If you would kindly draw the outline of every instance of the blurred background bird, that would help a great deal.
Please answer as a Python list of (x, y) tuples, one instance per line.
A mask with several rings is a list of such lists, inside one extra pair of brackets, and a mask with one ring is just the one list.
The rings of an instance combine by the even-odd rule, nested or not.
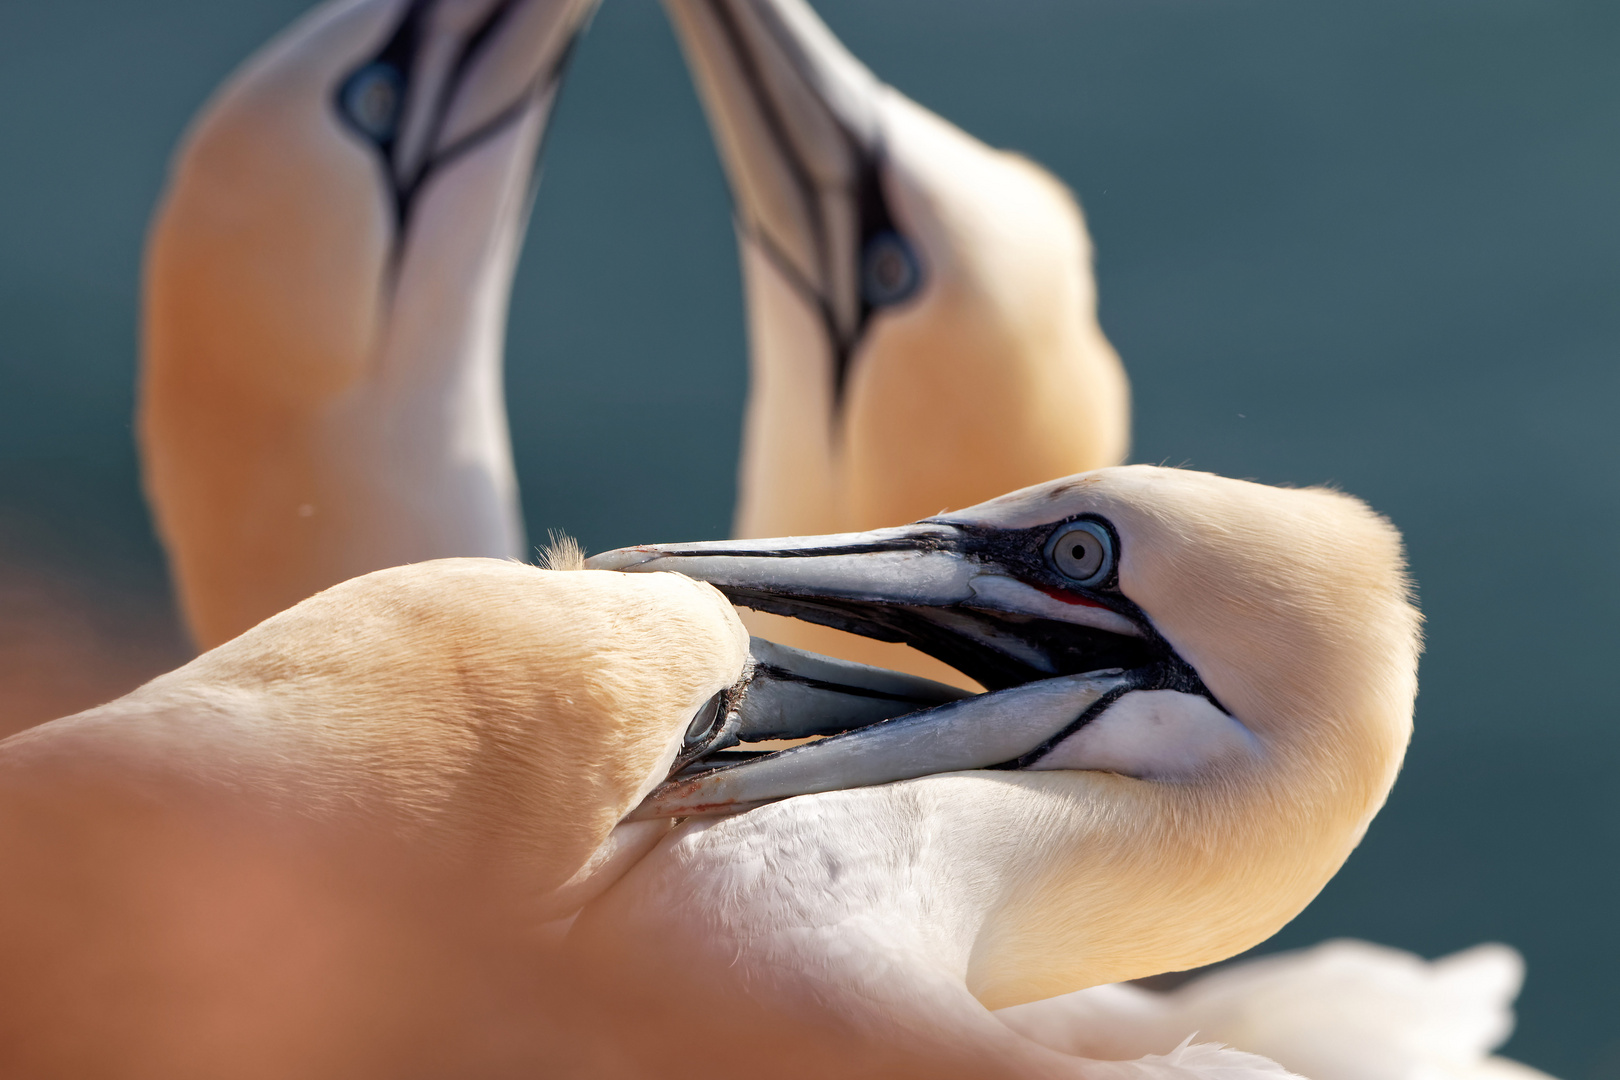
[[(803, 3), (674, 0), (666, 5), (704, 102), (732, 192), (748, 315), (750, 369), (734, 528), (739, 537), (814, 535), (897, 525), (1038, 482), (1121, 462), (1131, 422), (1125, 373), (1097, 322), (1091, 248), (1078, 205), (1066, 187), (1038, 164), (985, 145), (877, 80)], [(749, 624), (776, 641), (951, 680), (962, 676), (912, 651), (756, 613)]]
[(525, 546), (506, 423), (502, 367), (507, 298), (533, 191), (534, 162), (571, 50), (595, 3), (409, 3), (376, 0), (320, 7), (261, 52), (214, 97), (177, 154), (169, 189), (154, 218), (145, 272), (140, 432), (145, 485), (193, 639), (207, 649), (328, 586), (384, 567), (448, 556), (523, 557)]
[[(1390, 395), (1387, 390), (1381, 393), (1366, 391), (1366, 396), (1357, 398), (1358, 387), (1365, 380), (1369, 361), (1365, 355), (1358, 355), (1353, 378), (1343, 365), (1335, 368), (1330, 362), (1325, 369), (1318, 367), (1315, 374), (1309, 377), (1315, 380), (1311, 385), (1321, 388), (1324, 379), (1330, 380), (1343, 371), (1347, 380), (1339, 391), (1343, 398), (1331, 412), (1310, 411), (1297, 404), (1290, 412), (1274, 418), (1266, 430), (1268, 437), (1278, 439), (1280, 447), (1293, 447), (1295, 449), (1302, 447), (1307, 450), (1323, 445), (1325, 447), (1330, 442), (1329, 436), (1344, 438), (1344, 444), (1360, 447), (1360, 452), (1364, 457), (1367, 441), (1363, 433), (1360, 439), (1345, 438), (1346, 431), (1335, 432), (1329, 427), (1326, 431), (1312, 431), (1309, 437), (1304, 437), (1298, 432), (1293, 433), (1293, 442), (1286, 441), (1291, 431), (1284, 417), (1290, 415), (1299, 419), (1309, 418), (1310, 423), (1349, 422), (1351, 417), (1356, 417), (1351, 427), (1364, 424), (1367, 417), (1377, 417), (1390, 415), (1390, 410), (1395, 410), (1397, 416), (1403, 403), (1410, 404), (1415, 397), (1420, 400), (1425, 386), (1419, 379), (1416, 395), (1411, 391), (1414, 377), (1410, 370), (1402, 369), (1384, 379), (1382, 385), (1390, 385), (1406, 390), (1405, 394)], [(604, 500), (612, 504), (612, 509), (607, 514), (590, 518), (604, 523), (598, 527), (605, 533), (611, 535), (611, 530), (617, 527), (613, 524), (615, 512), (621, 514), (628, 512), (625, 508), (628, 504), (636, 507), (638, 513), (654, 513), (662, 505), (663, 511), (677, 517), (680, 513), (696, 513), (688, 496), (675, 496), (676, 485), (652, 482), (652, 478), (669, 475), (667, 471), (680, 465), (682, 467), (695, 465), (690, 455), (683, 459), (681, 454), (656, 455), (645, 451), (634, 452), (629, 459), (620, 459), (623, 468), (615, 475), (634, 477), (628, 482), (629, 486), (611, 489), (615, 498)], [(1182, 393), (1194, 392), (1192, 396), (1214, 394), (1235, 377), (1246, 388), (1246, 393), (1257, 396), (1256, 400), (1279, 400), (1277, 398), (1266, 398), (1265, 393), (1280, 394), (1291, 385), (1291, 380), (1304, 378), (1299, 372), (1309, 366), (1300, 360), (1297, 363), (1291, 362), (1291, 367), (1266, 367), (1261, 362), (1264, 358), (1251, 358), (1245, 368), (1243, 357), (1233, 357), (1233, 356), (1223, 356), (1226, 362), (1217, 371), (1206, 365), (1202, 369), (1196, 365), (1185, 366), (1176, 373), (1174, 380), (1155, 383), (1159, 388), (1157, 392), (1175, 399), (1171, 388), (1177, 385), (1182, 387)], [(1221, 424), (1213, 424), (1213, 407), (1203, 408), (1201, 405), (1190, 404), (1179, 412), (1173, 410), (1161, 410), (1160, 417), (1154, 418), (1155, 410), (1151, 404), (1143, 406), (1143, 423), (1168, 424), (1190, 417), (1196, 421), (1203, 417), (1203, 428), (1201, 430), (1197, 422), (1188, 429), (1188, 433), (1184, 439), (1180, 435), (1175, 440), (1167, 440), (1161, 433), (1157, 447), (1153, 444), (1146, 445), (1146, 451), (1151, 453), (1156, 448), (1168, 452), (1192, 453), (1200, 464), (1217, 463), (1210, 459), (1217, 453), (1235, 454), (1241, 463), (1244, 437), (1241, 431), (1228, 432), (1225, 439), (1217, 438), (1210, 442), (1214, 449), (1205, 450), (1192, 437), (1193, 434), (1208, 435), (1212, 431), (1218, 434), (1225, 431)], [(566, 463), (574, 460), (573, 455), (563, 456), (555, 451), (549, 455), (551, 467), (539, 470), (540, 482), (545, 486), (541, 493), (542, 498), (534, 501), (547, 506), (545, 514), (554, 512), (552, 507), (561, 506), (565, 510), (568, 508), (567, 488), (571, 482), (596, 491), (600, 488), (600, 473), (595, 480), (570, 469)], [(570, 434), (580, 435), (578, 423), (589, 423), (589, 424), (600, 424), (600, 421), (584, 421), (555, 414), (543, 417), (554, 422), (529, 426), (527, 431), (520, 424), (518, 434), (520, 445), (527, 434), (531, 438), (561, 439)], [(1209, 321), (1199, 324), (1213, 327), (1248, 326), (1242, 319), (1247, 312), (1249, 318), (1257, 318), (1261, 313), (1236, 302), (1238, 293), (1234, 292), (1232, 301), (1217, 306), (1218, 308), (1209, 312)], [(599, 258), (602, 254), (597, 243), (600, 241), (600, 226), (602, 218), (576, 219), (581, 226), (590, 226), (585, 233), (586, 246), (578, 250), (583, 257), (570, 265), (570, 272), (574, 272), (576, 266), (587, 269), (587, 272), (592, 265), (592, 254)], [(622, 535), (623, 540), (645, 539), (648, 536), (701, 535), (704, 530), (718, 536), (724, 530), (724, 522), (717, 525), (714, 522), (697, 529), (676, 529), (676, 528), (666, 528), (661, 526), (656, 529), (640, 528), (635, 533)], [(1178, 325), (1183, 327), (1183, 329), (1191, 334), (1189, 341), (1198, 342), (1201, 331), (1197, 327), (1189, 324), (1178, 324), (1173, 318), (1166, 323), (1162, 318), (1149, 318), (1144, 322), (1131, 323), (1127, 318), (1127, 325), (1151, 325), (1158, 327), (1161, 337), (1155, 339), (1152, 334), (1138, 329), (1138, 333), (1146, 333), (1149, 342), (1167, 340), (1163, 335), (1173, 335)], [(626, 408), (627, 403), (630, 408), (636, 407), (638, 395), (654, 393), (646, 387), (630, 388), (628, 394), (622, 380), (608, 380), (612, 388), (604, 392), (613, 398), (615, 408), (619, 410)], [(699, 398), (700, 411), (696, 413), (689, 411), (684, 413), (685, 424), (664, 430), (669, 436), (657, 444), (666, 449), (671, 447), (681, 448), (684, 440), (693, 438), (691, 427), (702, 427), (698, 424), (696, 426), (691, 423), (695, 415), (701, 415), (701, 394)], [(606, 350), (616, 332), (622, 332), (623, 328), (614, 324), (612, 319), (595, 319), (591, 332), (598, 343), (587, 347), (592, 349), (600, 347)], [(1407, 453), (1401, 463), (1403, 471), (1409, 476), (1432, 475), (1433, 461), (1425, 463), (1424, 454)], [(683, 369), (685, 373), (665, 384), (664, 397), (680, 400), (680, 393), (692, 394), (692, 369)], [(675, 304), (678, 310), (701, 310), (694, 296), (681, 297), (682, 283), (675, 274), (664, 275), (663, 282), (674, 295), (676, 300), (686, 299), (689, 303), (684, 307), (681, 304)], [(1327, 464), (1321, 468), (1343, 479), (1354, 489), (1365, 493), (1372, 493), (1368, 485), (1351, 479), (1349, 459), (1343, 464)], [(1255, 241), (1240, 240), (1236, 234), (1208, 241), (1214, 246), (1211, 249), (1227, 253), (1230, 258), (1229, 252), (1249, 250), (1244, 245)], [(1485, 934), (1469, 934), (1457, 928), (1455, 905), (1447, 905), (1446, 918), (1447, 918), (1447, 932), (1462, 938), (1454, 944), (1462, 944)], [(975, 107), (983, 109), (986, 95), (982, 93), (961, 102), (961, 109), (949, 110), (954, 117), (976, 116)], [(626, 273), (626, 260), (623, 258), (624, 249), (618, 246), (610, 247), (612, 258), (607, 260), (606, 267), (610, 267), (617, 285), (619, 275)], [(1008, 24), (1011, 28), (1019, 30), (1030, 42), (1039, 37), (1039, 34), (1030, 35), (1031, 19), (1039, 26), (1039, 16), (1025, 13)], [(611, 470), (615, 465), (613, 455), (625, 444), (621, 436), (614, 436), (609, 442), (602, 444), (606, 448), (605, 458), (599, 466), (601, 470)], [(1285, 32), (1308, 34), (1311, 24), (1301, 24), (1291, 19), (1275, 18), (1271, 20), (1277, 27), (1275, 33), (1285, 33)], [(1298, 455), (1288, 459), (1291, 463), (1284, 468), (1290, 471), (1279, 475), (1298, 479), (1318, 479), (1317, 474), (1298, 476), (1293, 470), (1309, 468), (1309, 465), (1296, 463), (1301, 461), (1308, 462), (1313, 460), (1308, 454), (1302, 459)], [(1272, 209), (1272, 214), (1257, 214), (1260, 224), (1286, 224), (1288, 220), (1286, 212), (1288, 204)], [(1163, 252), (1149, 243), (1144, 251), (1139, 244), (1140, 254), (1129, 256), (1133, 260), (1139, 260), (1128, 265), (1151, 267), (1156, 252)], [(1119, 13), (1105, 12), (1097, 33), (1108, 33), (1108, 32), (1119, 32), (1121, 16)], [(1548, 590), (1547, 592), (1522, 597), (1523, 603), (1530, 605), (1526, 610), (1534, 611), (1536, 604), (1547, 602), (1548, 594), (1556, 594), (1558, 590)], [(1554, 672), (1559, 671), (1558, 664), (1574, 664), (1572, 657), (1566, 648), (1560, 651), (1559, 655), (1553, 659), (1553, 665), (1547, 669)], [(1561, 796), (1567, 799), (1582, 797), (1582, 785), (1561, 785), (1564, 794)], [(1391, 506), (1389, 499), (1380, 499), (1375, 494), (1374, 499), (1379, 505), (1390, 508), (1403, 522), (1409, 522), (1409, 518), (1396, 506)], [(1572, 692), (1575, 686), (1575, 680), (1548, 679), (1551, 684), (1562, 687), (1565, 692)], [(1225, 417), (1222, 423), (1235, 428), (1241, 427), (1241, 422), (1250, 419), (1246, 412), (1235, 420), (1232, 417)], [(48, 472), (32, 471), (28, 477), (14, 482), (27, 485), (27, 483), (37, 483), (40, 475), (48, 475)], [(1166, 351), (1161, 347), (1157, 355), (1163, 357), (1164, 369), (1168, 375), (1172, 368), (1173, 358), (1166, 355)], [(73, 647), (84, 648), (86, 644), (81, 640), (89, 635), (62, 635), (72, 642)], [(625, 177), (635, 175), (634, 170), (617, 169), (613, 173), (620, 183), (625, 182)], [(634, 200), (621, 200), (612, 206), (614, 214), (625, 214), (625, 203), (633, 203)], [(1111, 68), (1105, 62), (1099, 68), (1114, 77), (1122, 77), (1122, 72), (1117, 67)], [(1037, 155), (1050, 162), (1064, 160), (1061, 153), (1042, 153)], [(891, 78), (896, 78), (893, 72), (902, 69), (897, 63), (886, 63), (884, 69)], [(932, 102), (950, 99), (942, 92), (940, 94), (919, 94)], [(1064, 39), (1075, 47), (1080, 47), (1081, 35), (1071, 34)], [(683, 208), (702, 205), (701, 199), (686, 199), (680, 202)], [(59, 242), (51, 249), (59, 254), (63, 250), (71, 250), (71, 243)], [(1162, 303), (1163, 288), (1151, 290), (1155, 305)], [(49, 627), (36, 628), (36, 632), (30, 636), (28, 644), (32, 645), (40, 637), (40, 630), (48, 632)], [(1413, 432), (1405, 432), (1410, 447), (1410, 439), (1421, 437), (1421, 430), (1414, 426)], [(1488, 580), (1490, 575), (1479, 575), (1468, 583), (1476, 589), (1481, 580)], [(96, 590), (95, 600), (105, 602), (107, 599), (106, 590)], [(1446, 390), (1448, 391), (1447, 400), (1453, 400), (1450, 392), (1456, 388), (1455, 380), (1445, 384)], [(544, 503), (545, 496), (559, 494), (561, 488), (562, 500), (554, 499), (550, 504)], [(1137, 364), (1137, 348), (1128, 348), (1127, 353), (1132, 357), (1133, 367)], [(668, 151), (674, 157), (678, 157), (678, 153), (672, 145), (661, 147), (661, 151)], [(107, 508), (107, 501), (100, 502), (98, 513), (113, 513)], [(1265, 295), (1264, 291), (1243, 290), (1241, 295)], [(1257, 235), (1254, 229), (1244, 229), (1242, 237), (1251, 237)], [(1501, 734), (1487, 730), (1480, 734), (1488, 740), (1494, 734), (1500, 737)], [(1302, 127), (1286, 128), (1299, 136), (1306, 130)], [(1376, 454), (1370, 463), (1362, 463), (1364, 469), (1378, 464)], [(1121, 315), (1128, 315), (1133, 310), (1126, 301)], [(1185, 48), (1181, 52), (1170, 51), (1183, 60), (1188, 55)], [(70, 240), (72, 234), (70, 230), (61, 235), (58, 240)], [(1516, 778), (1522, 775), (1522, 769), (1517, 761), (1514, 772)], [(1523, 935), (1503, 934), (1513, 940), (1524, 940)], [(880, 20), (875, 31), (881, 41), (882, 21)], [(1034, 135), (1023, 135), (1028, 141), (1025, 145), (1033, 145)], [(1251, 377), (1247, 383), (1242, 383), (1242, 373), (1247, 372)], [(587, 539), (592, 541), (592, 546), (605, 546), (593, 540), (588, 531)], [(1534, 649), (1536, 646), (1535, 642), (1523, 643), (1523, 647)], [(1375, 918), (1379, 907), (1376, 903), (1370, 908)], [(1419, 575), (1429, 580), (1420, 563)], [(622, 360), (620, 357), (613, 357), (615, 363), (635, 362)], [(642, 350), (638, 355), (648, 355), (656, 350)], [(47, 271), (50, 265), (49, 257), (42, 262)], [(636, 25), (633, 21), (620, 24), (622, 26), (634, 27)], [(864, 55), (872, 55), (871, 52), (864, 46), (861, 49)], [(623, 291), (622, 285), (615, 292), (622, 299)], [(636, 17), (628, 14), (623, 16), (625, 20), (633, 20)], [(1534, 970), (1539, 973), (1542, 970), (1537, 960)], [(49, 501), (35, 498), (34, 505)], [(1549, 568), (1555, 573), (1563, 563)], [(1523, 857), (1528, 859), (1534, 857), (1528, 850)], [(1320, 343), (1314, 341), (1310, 345), (1314, 349), (1318, 348)], [(1136, 309), (1145, 317), (1147, 308)], [(1190, 145), (1196, 148), (1200, 143), (1193, 139)], [(533, 371), (526, 378), (540, 377)], [(921, 79), (921, 74), (912, 70), (910, 73)], [(1039, 44), (1031, 44), (1026, 47), (1039, 49)], [(638, 490), (636, 483), (649, 485)], [(29, 588), (41, 588), (29, 581)], [(1571, 874), (1580, 872), (1578, 867), (1570, 870)], [(569, 294), (565, 288), (560, 295), (566, 297)], [(1476, 382), (1474, 392), (1482, 393)], [(634, 44), (622, 47), (633, 51)], [(1430, 695), (1434, 694), (1433, 683), (1430, 683)], [(1447, 760), (1457, 760), (1454, 752)], [(1537, 703), (1545, 700), (1544, 696), (1538, 696)], [(636, 498), (637, 494), (645, 493), (645, 498)], [(1449, 485), (1448, 490), (1458, 490), (1454, 485)], [(1316, 394), (1311, 397), (1320, 399), (1324, 395)], [(911, 62), (917, 61), (914, 53), (911, 55)], [(641, 223), (650, 227), (653, 223), (649, 221)], [(579, 370), (578, 366), (571, 366), (568, 370)], [(552, 443), (552, 446), (561, 447), (561, 442)], [(1569, 530), (1562, 531), (1561, 535), (1570, 535)], [(1156, 33), (1163, 34), (1162, 28), (1156, 28)], [(635, 42), (634, 34), (629, 35), (629, 40)], [(718, 205), (711, 200), (711, 210)], [(1103, 244), (1105, 253), (1109, 248), (1109, 244)], [(1307, 351), (1304, 356), (1309, 357), (1315, 354)], [(1187, 250), (1199, 251), (1196, 245)], [(1408, 483), (1417, 483), (1417, 480), (1409, 478)], [(1388, 444), (1383, 444), (1387, 454), (1389, 451)], [(1251, 453), (1258, 453), (1258, 449), (1250, 448)], [(584, 518), (586, 514), (575, 514), (576, 517)], [(555, 315), (555, 311), (548, 312), (547, 317)], [(1200, 382), (1200, 371), (1206, 381)], [(1233, 276), (1229, 271), (1226, 277), (1231, 280)], [(627, 500), (623, 494), (628, 491), (630, 496)], [(1017, 139), (1004, 139), (999, 141), (1018, 141)], [(1274, 384), (1280, 382), (1282, 385), (1280, 390)], [(1159, 38), (1144, 38), (1144, 40), (1160, 40)], [(1261, 229), (1258, 235), (1268, 235)], [(1155, 350), (1148, 349), (1151, 358)], [(1265, 376), (1257, 382), (1254, 377)], [(515, 381), (521, 380), (524, 376), (515, 377)], [(945, 25), (953, 25), (946, 18)], [(112, 506), (116, 507), (116, 499), (112, 500)], [(1593, 893), (1601, 894), (1601, 887)], [(970, 125), (984, 131), (979, 125)], [(536, 365), (536, 371), (545, 365)], [(1358, 918), (1368, 918), (1366, 915), (1358, 915)], [(1093, 216), (1096, 216), (1096, 208), (1093, 207)], [(1149, 240), (1154, 234), (1149, 230)], [(1387, 255), (1380, 253), (1387, 262)], [(1253, 471), (1261, 471), (1257, 465)], [(1275, 460), (1282, 461), (1286, 459), (1279, 457)], [(1278, 119), (1267, 114), (1269, 119)], [(579, 527), (580, 522), (575, 522), (575, 527)], [(1566, 550), (1563, 557), (1569, 558)], [(1206, 14), (1198, 18), (1209, 18)], [(1389, 360), (1382, 361), (1385, 364), (1391, 363)], [(53, 609), (61, 605), (52, 604)], [(1122, 40), (1116, 37), (1108, 40)], [(1536, 415), (1533, 408), (1530, 415)], [(729, 503), (729, 496), (723, 501)], [(1479, 564), (1481, 570), (1486, 564)], [(1574, 1015), (1575, 1012), (1567, 1012), (1568, 1015)], [(1485, 350), (1486, 355), (1490, 355), (1489, 350)], [(1241, 403), (1241, 398), (1233, 398)], [(576, 423), (572, 429), (569, 424)], [(579, 355), (588, 355), (588, 351)], [(1578, 529), (1573, 535), (1579, 535)], [(1179, 37), (1171, 40), (1180, 41)], [(1121, 252), (1120, 255), (1126, 257), (1124, 252)], [(37, 378), (37, 373), (30, 377)], [(1161, 432), (1168, 429), (1161, 427)], [(1468, 909), (1463, 910), (1483, 910), (1483, 909)], [(1409, 935), (1406, 940), (1413, 940)], [(1567, 980), (1562, 985), (1568, 986)], [(1241, 279), (1241, 273), (1238, 274), (1238, 279)], [(1342, 133), (1342, 129), (1334, 128)], [(604, 55), (608, 52), (603, 48)], [(1204, 351), (1207, 354), (1209, 350), (1206, 348)], [(1427, 467), (1431, 472), (1424, 471)], [(1456, 430), (1456, 429), (1441, 429), (1441, 430)], [(1533, 927), (1531, 937), (1534, 937)], [(1353, 245), (1349, 250), (1354, 251)], [(1138, 439), (1140, 446), (1142, 439)]]

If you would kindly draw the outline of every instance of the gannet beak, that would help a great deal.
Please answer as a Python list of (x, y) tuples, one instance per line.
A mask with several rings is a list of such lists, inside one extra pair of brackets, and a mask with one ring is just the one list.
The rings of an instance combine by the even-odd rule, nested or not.
[(750, 664), (741, 684), (717, 695), (693, 720), (673, 772), (701, 760), (707, 767), (758, 756), (760, 752), (728, 751), (740, 742), (797, 739), (841, 733), (967, 697), (966, 691), (929, 680), (778, 645), (760, 638), (750, 638)]
[(692, 759), (634, 812), (639, 818), (728, 813), (792, 795), (885, 783), (960, 769), (1026, 768), (1124, 694), (1134, 690), (1168, 689), (1209, 696), (1201, 681), (1127, 598), (1104, 589), (1057, 588), (1040, 576), (1041, 555), (1053, 528), (995, 529), (936, 520), (866, 533), (759, 541), (727, 541), (621, 549), (589, 559), (591, 568), (626, 571), (675, 571), (711, 583), (736, 604), (918, 647), (979, 680), (994, 692), (888, 718), (813, 743), (735, 764)]
[[(985, 694), (887, 719), (812, 743), (716, 767), (705, 761), (658, 786), (626, 820), (729, 814), (797, 795), (884, 784), (943, 772), (1013, 766), (1029, 752), (1066, 733), (1073, 720), (1135, 686), (1129, 673), (1047, 679), (1014, 689)], [(1054, 731), (1053, 716), (1065, 718)]]
[(909, 298), (923, 283), (923, 267), (915, 247), (895, 220), (883, 186), (884, 145), (880, 108), (882, 86), (800, 0), (668, 0), (665, 5), (702, 96), (729, 178), (740, 234), (757, 245), (825, 325), (838, 363), (836, 391), (841, 392), (846, 358), (874, 310)]
[(638, 546), (599, 554), (586, 562), (593, 570), (672, 571), (711, 583), (738, 606), (813, 622), (879, 640), (903, 642), (941, 660), (993, 690), (1018, 686), (1037, 679), (1109, 668), (1138, 666), (1144, 654), (1166, 648), (1134, 605), (1120, 596), (1045, 587), (1026, 565), (1038, 563), (1047, 530), (983, 530), (936, 520), (860, 533), (774, 539)]

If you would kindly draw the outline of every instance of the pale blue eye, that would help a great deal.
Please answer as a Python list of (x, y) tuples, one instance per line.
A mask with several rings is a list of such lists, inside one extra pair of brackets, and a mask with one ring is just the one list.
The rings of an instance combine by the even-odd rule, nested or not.
[(384, 62), (373, 62), (359, 69), (346, 80), (338, 95), (339, 104), (346, 118), (360, 131), (377, 142), (388, 142), (396, 136), (405, 95), (405, 78), (397, 68)]
[(1100, 585), (1113, 570), (1115, 555), (1112, 535), (1106, 527), (1095, 521), (1083, 520), (1065, 524), (1057, 529), (1046, 545), (1046, 555), (1049, 563), (1057, 572), (1083, 586)]
[(882, 232), (872, 237), (868, 242), (862, 255), (861, 286), (863, 299), (874, 308), (896, 304), (912, 296), (920, 286), (922, 278), (921, 268), (912, 247), (904, 237), (894, 232)]

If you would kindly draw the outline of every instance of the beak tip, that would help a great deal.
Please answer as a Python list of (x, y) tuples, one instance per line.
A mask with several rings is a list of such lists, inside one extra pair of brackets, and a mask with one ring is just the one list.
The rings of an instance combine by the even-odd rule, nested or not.
[(658, 554), (655, 550), (645, 546), (639, 546), (612, 550), (596, 554), (585, 559), (585, 569), (619, 571), (630, 570), (642, 564), (657, 558)]

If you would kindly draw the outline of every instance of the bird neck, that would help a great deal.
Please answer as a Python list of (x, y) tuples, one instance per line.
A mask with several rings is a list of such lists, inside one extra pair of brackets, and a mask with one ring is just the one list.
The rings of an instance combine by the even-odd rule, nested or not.
[(322, 589), (377, 569), (451, 556), (520, 557), (525, 547), (496, 363), (483, 359), (427, 388), (365, 383), (331, 401), (293, 408), (196, 384), (188, 395), (170, 394), (148, 383), (149, 407), (144, 418), (146, 483), (170, 557), (188, 624), (199, 647), (212, 648)]
[[(700, 953), (684, 966), (738, 971), (753, 992), (779, 998), (783, 1009), (807, 1008), (805, 999), (858, 1028), (876, 1001), (885, 1014), (929, 1031), (1002, 1007), (1094, 985), (1213, 962), (1252, 946), (1273, 933), (1304, 906), (1341, 862), (1347, 847), (1321, 843), (1307, 822), (1293, 829), (1280, 815), (1222, 788), (1144, 781), (1105, 772), (965, 773), (792, 799), (733, 818), (681, 826), (581, 916), (580, 933), (644, 936), (649, 948), (677, 940)], [(1224, 827), (1231, 819), (1247, 822), (1241, 831)]]
[(968, 989), (977, 946), (1002, 894), (994, 858), (957, 860), (948, 855), (957, 823), (937, 813), (936, 797), (911, 784), (798, 798), (728, 819), (694, 820), (679, 826), (615, 885), (585, 907), (569, 931), (569, 947), (586, 967), (611, 973), (614, 986), (648, 988), (657, 1003), (649, 1018), (684, 1017), (681, 1028), (724, 1016), (730, 1029), (769, 1031), (774, 1076), (863, 1075), (996, 1078), (1082, 1076), (1078, 1061), (1042, 1048), (1002, 1024)]
[(200, 647), (211, 648), (325, 587), (384, 567), (454, 556), (520, 557), (525, 548), (501, 382), (503, 326), (516, 231), (508, 222), (482, 236), (487, 249), (469, 254), (474, 269), (447, 281), (441, 268), (402, 263), (372, 335), (342, 372), (332, 370), (313, 341), (288, 341), (279, 355), (265, 355), (251, 329), (225, 339), (199, 332), (195, 310), (178, 304), (179, 272), (154, 275), (141, 422), (147, 488), (174, 567), (188, 621)]
[[(147, 252), (140, 433), (147, 491), (176, 573), (186, 614), (199, 644), (210, 648), (322, 588), (381, 567), (456, 555), (522, 556), (524, 548), (500, 379), (506, 302), (529, 205), (531, 164), (544, 126), (544, 109), (534, 107), (457, 158), (418, 193), (405, 220), (397, 220), (373, 154), (332, 117), (328, 75), (311, 77), (294, 44), (244, 71), (203, 115), (180, 155)], [(397, 5), (349, 5), (355, 26), (323, 30), (337, 53), (359, 52)]]
[(831, 342), (825, 324), (804, 295), (754, 240), (743, 236), (740, 243), (746, 298), (750, 361), (750, 375), (743, 431), (734, 532), (737, 537), (812, 535), (839, 531), (842, 527), (837, 468), (840, 427), (834, 414)]

